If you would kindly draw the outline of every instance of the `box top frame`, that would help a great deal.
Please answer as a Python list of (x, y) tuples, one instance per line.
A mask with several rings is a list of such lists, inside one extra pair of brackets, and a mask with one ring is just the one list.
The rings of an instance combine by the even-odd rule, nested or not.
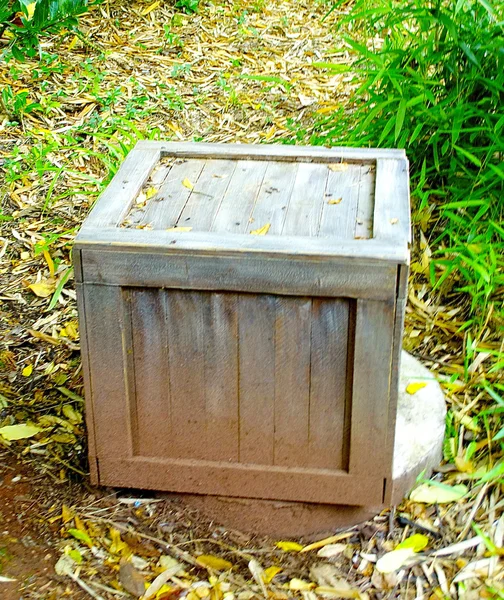
[[(267, 145), (216, 144), (185, 142), (140, 141), (129, 154), (85, 221), (76, 239), (76, 247), (82, 249), (91, 247), (120, 248), (131, 251), (172, 253), (187, 252), (223, 254), (264, 253), (274, 255), (316, 256), (338, 257), (370, 262), (391, 262), (405, 265), (409, 262), (410, 220), (408, 162), (404, 151), (392, 149), (359, 149), (340, 147), (331, 148), (302, 146)], [(314, 237), (299, 235), (251, 235), (247, 233), (135, 229), (121, 226), (153, 170), (162, 158), (169, 156), (184, 159), (199, 158), (229, 160), (241, 160), (331, 164), (344, 163), (376, 166), (373, 218), (373, 237), (369, 239), (340, 239), (336, 237)]]

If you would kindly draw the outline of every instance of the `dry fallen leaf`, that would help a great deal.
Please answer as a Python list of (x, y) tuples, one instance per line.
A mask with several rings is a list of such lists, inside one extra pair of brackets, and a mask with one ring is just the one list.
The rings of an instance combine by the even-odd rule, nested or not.
[(399, 219), (397, 218), (392, 218), (391, 220), (390, 218), (390, 223), (393, 225), (398, 223), (399, 221)]
[(165, 231), (172, 232), (188, 232), (192, 230), (192, 227), (172, 227), (170, 228), (169, 228)]
[(281, 568), (277, 566), (272, 566), (265, 569), (264, 568), (263, 577), (262, 575), (263, 580), (266, 584), (270, 583), (275, 576), (282, 571), (282, 568)]
[(188, 189), (191, 190), (195, 189), (194, 188), (194, 186), (188, 178), (186, 178), (182, 181), (182, 185)]
[(427, 484), (421, 484), (412, 491), (410, 495), (410, 501), (415, 502), (429, 504), (439, 504), (455, 502), (459, 500), (467, 493), (468, 489), (465, 485), (462, 484), (451, 486), (444, 484), (431, 485)]
[(425, 388), (428, 384), (424, 382), (415, 382), (407, 385), (406, 390), (407, 394), (413, 395), (421, 389)]
[(136, 597), (141, 597), (145, 591), (145, 580), (141, 573), (128, 561), (121, 561), (119, 573), (119, 580), (122, 586), (127, 592)]
[(319, 540), (308, 545), (303, 547), (301, 550), (302, 553), (317, 549), (321, 548), (352, 536), (352, 532), (345, 532)]
[(48, 297), (53, 294), (56, 288), (56, 281), (51, 279), (46, 279), (48, 280), (43, 280), (39, 282), (33, 283), (27, 287), (32, 290), (34, 294), (38, 296), (43, 298)]
[(296, 542), (288, 541), (280, 541), (275, 544), (279, 549), (280, 549), (286, 552), (292, 552), (290, 551), (298, 552), (302, 550), (303, 550), (303, 546), (300, 544)]
[(33, 425), (23, 424), (18, 424), (14, 425), (6, 426), (0, 428), (0, 435), (5, 439), (9, 441), (13, 441), (32, 437), (42, 431), (41, 428)]
[(330, 163), (332, 164), (328, 164), (328, 168), (332, 171), (337, 172), (343, 172), (347, 170), (348, 168), (348, 164), (346, 163)]
[(263, 235), (267, 234), (272, 224), (268, 223), (266, 224), (260, 228), (251, 231), (250, 234), (255, 235)]
[(33, 370), (33, 366), (34, 365), (30, 364), (26, 366), (25, 366), (22, 371), (22, 375), (25, 377), (29, 377), (32, 374)]
[(332, 205), (336, 205), (342, 202), (342, 198), (340, 197), (335, 199), (332, 198), (327, 201), (327, 204)]
[(201, 555), (196, 558), (196, 560), (199, 564), (205, 567), (210, 568), (217, 570), (228, 570), (232, 568), (233, 564), (226, 560), (216, 556), (210, 555)]

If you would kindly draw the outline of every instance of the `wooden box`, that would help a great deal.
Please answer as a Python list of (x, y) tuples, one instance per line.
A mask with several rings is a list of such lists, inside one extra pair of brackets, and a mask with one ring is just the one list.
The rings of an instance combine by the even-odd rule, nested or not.
[(74, 255), (79, 306), (92, 480), (101, 484), (179, 492), (341, 505), (380, 505), (390, 497), (399, 358), (406, 292), (409, 251), (409, 198), (408, 163), (403, 151), (364, 149), (142, 142), (131, 152), (85, 222), (76, 240)]

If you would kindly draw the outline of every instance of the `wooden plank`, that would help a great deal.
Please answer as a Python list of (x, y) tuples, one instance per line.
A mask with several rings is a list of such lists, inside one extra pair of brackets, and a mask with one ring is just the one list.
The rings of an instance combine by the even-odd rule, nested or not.
[(344, 445), (349, 442), (344, 436), (347, 399), (347, 363), (348, 341), (349, 301), (343, 300), (314, 299), (312, 309), (311, 356), (310, 420), (309, 431), (309, 466), (321, 468), (344, 469)]
[(333, 236), (343, 239), (353, 239), (356, 224), (361, 174), (361, 166), (349, 164), (345, 171), (334, 171), (328, 168), (327, 184), (322, 206), (322, 211), (318, 233), (319, 236)]
[(360, 165), (361, 177), (359, 189), (357, 216), (354, 234), (355, 239), (369, 239), (373, 237), (373, 224), (374, 204), (375, 182), (375, 167), (371, 165)]
[(210, 231), (219, 232), (242, 233), (247, 230), (256, 199), (265, 174), (267, 163), (249, 160), (239, 160), (237, 164), (228, 187), (213, 220)]
[(406, 159), (399, 160), (393, 159), (378, 159), (376, 169), (375, 192), (374, 225), (374, 237), (377, 239), (394, 241), (403, 244), (411, 243), (410, 209), (408, 163)]
[(178, 458), (205, 458), (207, 450), (206, 424), (204, 353), (204, 320), (201, 294), (196, 292), (166, 291), (164, 295), (168, 344), (172, 434)]
[(206, 436), (207, 440), (206, 455), (207, 460), (237, 461), (239, 454), (238, 356), (238, 305), (236, 295), (227, 293), (201, 293), (204, 310), (204, 347), (205, 381)]
[(181, 253), (154, 254), (110, 251), (85, 251), (83, 255), (83, 265), (86, 281), (121, 286), (127, 285), (202, 290), (218, 290), (295, 295), (359, 297), (367, 298), (390, 299), (395, 295), (396, 266), (392, 264), (381, 264), (364, 265), (332, 259), (317, 259), (307, 260), (291, 258), (266, 258), (259, 256), (218, 256)]
[[(89, 350), (87, 327), (86, 310), (84, 296), (84, 290), (81, 283), (75, 283), (79, 321), (80, 343), (82, 369), (84, 384), (86, 429), (88, 434), (88, 452), (91, 482), (96, 486), (99, 482), (99, 477), (97, 461), (97, 441), (96, 437), (94, 401), (92, 392)], [(80, 260), (76, 257), (81, 253), (73, 249), (73, 261)]]
[(268, 162), (266, 172), (258, 194), (256, 203), (252, 212), (251, 221), (248, 225), (247, 230), (248, 233), (269, 224), (270, 226), (268, 233), (270, 235), (281, 234), (297, 173), (298, 167), (297, 163)]
[(124, 357), (127, 350), (127, 341), (124, 336), (124, 327), (123, 295), (121, 288), (109, 286), (97, 286), (86, 284), (83, 290), (86, 323), (87, 353), (91, 383), (89, 387), (92, 396), (86, 398), (86, 406), (92, 407), (96, 445), (96, 452), (99, 457), (110, 456), (117, 458), (132, 456), (131, 426), (129, 411), (129, 402)]
[(329, 148), (318, 146), (297, 146), (278, 144), (262, 144), (258, 145), (246, 144), (174, 142), (141, 141), (137, 143), (137, 147), (145, 149), (154, 148), (161, 151), (163, 156), (176, 156), (186, 158), (203, 156), (207, 158), (236, 159), (274, 160), (301, 161), (317, 160), (321, 162), (331, 162), (357, 160), (367, 160), (371, 162), (379, 158), (405, 158), (405, 151), (401, 149), (390, 149), (337, 147)]
[(395, 313), (394, 302), (382, 302), (366, 300), (357, 300), (356, 330), (355, 341), (351, 428), (349, 474), (360, 475), (388, 476), (390, 472), (390, 463), (387, 459), (386, 445), (389, 425), (390, 377), (391, 370)]
[(226, 191), (230, 184), (237, 162), (229, 160), (208, 160), (205, 165), (193, 190), (177, 222), (177, 226), (182, 227), (191, 227), (197, 231), (208, 231)]
[(276, 298), (268, 295), (240, 295), (238, 299), (239, 370), (239, 387), (240, 447), (239, 458), (241, 463), (272, 465), (274, 460), (275, 356), (275, 316)]
[(177, 160), (173, 165), (166, 179), (155, 196), (148, 200), (141, 223), (145, 225), (149, 224), (154, 229), (167, 229), (175, 226), (192, 192), (191, 189), (183, 184), (186, 180), (192, 185), (196, 185), (205, 164), (205, 160), (200, 160), (194, 159), (187, 161)]
[(379, 263), (386, 262), (408, 264), (409, 251), (405, 246), (385, 241), (373, 240), (339, 240), (332, 238), (316, 238), (291, 236), (226, 234), (225, 236), (215, 232), (197, 232), (155, 231), (136, 229), (88, 229), (83, 227), (77, 236), (74, 247), (82, 249), (92, 247), (109, 251), (111, 247), (120, 251), (143, 253), (147, 252), (192, 251), (228, 254), (234, 252), (241, 255), (247, 254), (278, 255), (300, 257), (306, 256), (329, 257), (338, 257), (343, 261), (347, 258), (359, 261)]
[(382, 501), (383, 478), (374, 475), (366, 476), (353, 476), (341, 471), (331, 471), (323, 469), (295, 469), (285, 467), (231, 464), (224, 462), (218, 463), (207, 461), (137, 458), (120, 460), (104, 456), (100, 461), (100, 471), (103, 484), (118, 487), (130, 487), (178, 492), (264, 499), (350, 505), (379, 506)]
[(316, 236), (318, 232), (329, 170), (326, 165), (316, 164), (299, 164), (294, 186), (282, 231), (283, 235), (308, 236)]
[(129, 154), (108, 186), (99, 198), (85, 222), (88, 227), (116, 227), (122, 222), (129, 211), (132, 204), (138, 195), (153, 168), (159, 160), (161, 147), (156, 145), (152, 146), (137, 145)]
[(275, 388), (274, 411), (274, 465), (308, 467), (309, 430), (310, 372), (311, 332), (311, 299), (279, 297), (277, 301), (275, 331)]
[(175, 440), (171, 423), (171, 406), (170, 383), (168, 372), (168, 360), (165, 315), (163, 301), (163, 292), (156, 289), (139, 289), (130, 291), (132, 332), (133, 340), (133, 356), (135, 372), (136, 403), (136, 416), (138, 431), (137, 453), (141, 456), (151, 456), (168, 457), (176, 455)]

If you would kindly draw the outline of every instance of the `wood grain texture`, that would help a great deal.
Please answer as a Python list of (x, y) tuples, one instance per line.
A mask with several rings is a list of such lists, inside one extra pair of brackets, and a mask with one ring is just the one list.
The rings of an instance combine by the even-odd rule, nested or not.
[[(322, 212), (318, 235), (323, 236), (333, 236), (343, 239), (350, 239), (354, 238), (355, 233), (361, 176), (361, 166), (350, 164), (345, 171), (335, 171), (328, 169), (327, 183), (322, 206)], [(331, 202), (339, 202), (332, 205)]]
[(236, 161), (224, 160), (207, 160), (194, 188), (190, 194), (187, 202), (177, 222), (177, 227), (191, 227), (196, 231), (209, 231), (213, 220), (218, 210), (224, 196), (229, 186), (236, 167)]
[(395, 265), (360, 265), (350, 262), (345, 264), (340, 260), (313, 260), (273, 258), (266, 259), (261, 256), (237, 256), (178, 254), (143, 254), (137, 253), (88, 251), (83, 254), (83, 265), (87, 281), (117, 286), (162, 287), (175, 289), (222, 290), (258, 293), (274, 293), (290, 295), (333, 296), (389, 299), (395, 296), (396, 269)]
[(90, 227), (116, 227), (122, 222), (128, 213), (132, 204), (142, 188), (150, 173), (159, 160), (160, 146), (147, 146), (137, 145), (128, 155), (109, 185), (99, 198), (85, 222)]
[(349, 504), (373, 506), (382, 504), (383, 478), (373, 475), (353, 476), (341, 471), (331, 471), (320, 469), (296, 469), (283, 467), (231, 464), (223, 462), (165, 459), (134, 458), (129, 460), (119, 460), (105, 456), (100, 457), (99, 466), (103, 484), (114, 486), (142, 488), (201, 494), (334, 504)]
[(275, 387), (274, 410), (274, 464), (288, 466), (308, 466), (309, 434), (310, 372), (312, 312), (311, 314), (312, 301), (308, 298), (294, 298), (278, 297), (276, 305), (275, 338)]
[(358, 300), (357, 305), (352, 404), (349, 473), (357, 475), (366, 475), (387, 476), (390, 472), (390, 463), (386, 459), (387, 439), (389, 423), (390, 380), (393, 351), (393, 343), (395, 312), (394, 302), (381, 302), (366, 300)]
[(347, 373), (349, 301), (335, 299), (314, 299), (312, 310), (311, 353), (311, 373), (309, 435), (309, 467), (344, 469), (343, 459), (345, 455), (343, 448), (348, 441), (344, 438), (347, 397)]
[(374, 238), (381, 240), (392, 240), (398, 244), (407, 244), (411, 242), (408, 164), (406, 159), (399, 160), (393, 159), (379, 159), (376, 166), (374, 228)]
[(255, 464), (272, 465), (274, 461), (274, 412), (275, 390), (275, 308), (276, 300), (272, 295), (239, 295), (238, 306), (239, 367), (239, 416), (240, 462)]
[(143, 456), (152, 456), (165, 457), (176, 456), (177, 450), (174, 444), (175, 440), (171, 420), (171, 405), (170, 380), (168, 370), (168, 354), (163, 292), (156, 289), (143, 289), (130, 290), (131, 319), (133, 342), (133, 355), (135, 374), (135, 400), (137, 431), (136, 454)]
[(282, 231), (282, 235), (295, 236), (305, 236), (310, 237), (318, 235), (326, 188), (329, 171), (326, 165), (316, 164), (299, 164), (290, 201), (287, 209), (287, 213)]
[(375, 190), (375, 168), (371, 165), (360, 165), (361, 177), (359, 185), (359, 190), (357, 214), (354, 234), (354, 238), (358, 240), (366, 240), (373, 237), (373, 220), (375, 200), (374, 198)]
[(211, 225), (211, 231), (222, 233), (242, 233), (246, 232), (267, 167), (267, 163), (249, 160), (236, 161), (236, 166), (226, 191)]

